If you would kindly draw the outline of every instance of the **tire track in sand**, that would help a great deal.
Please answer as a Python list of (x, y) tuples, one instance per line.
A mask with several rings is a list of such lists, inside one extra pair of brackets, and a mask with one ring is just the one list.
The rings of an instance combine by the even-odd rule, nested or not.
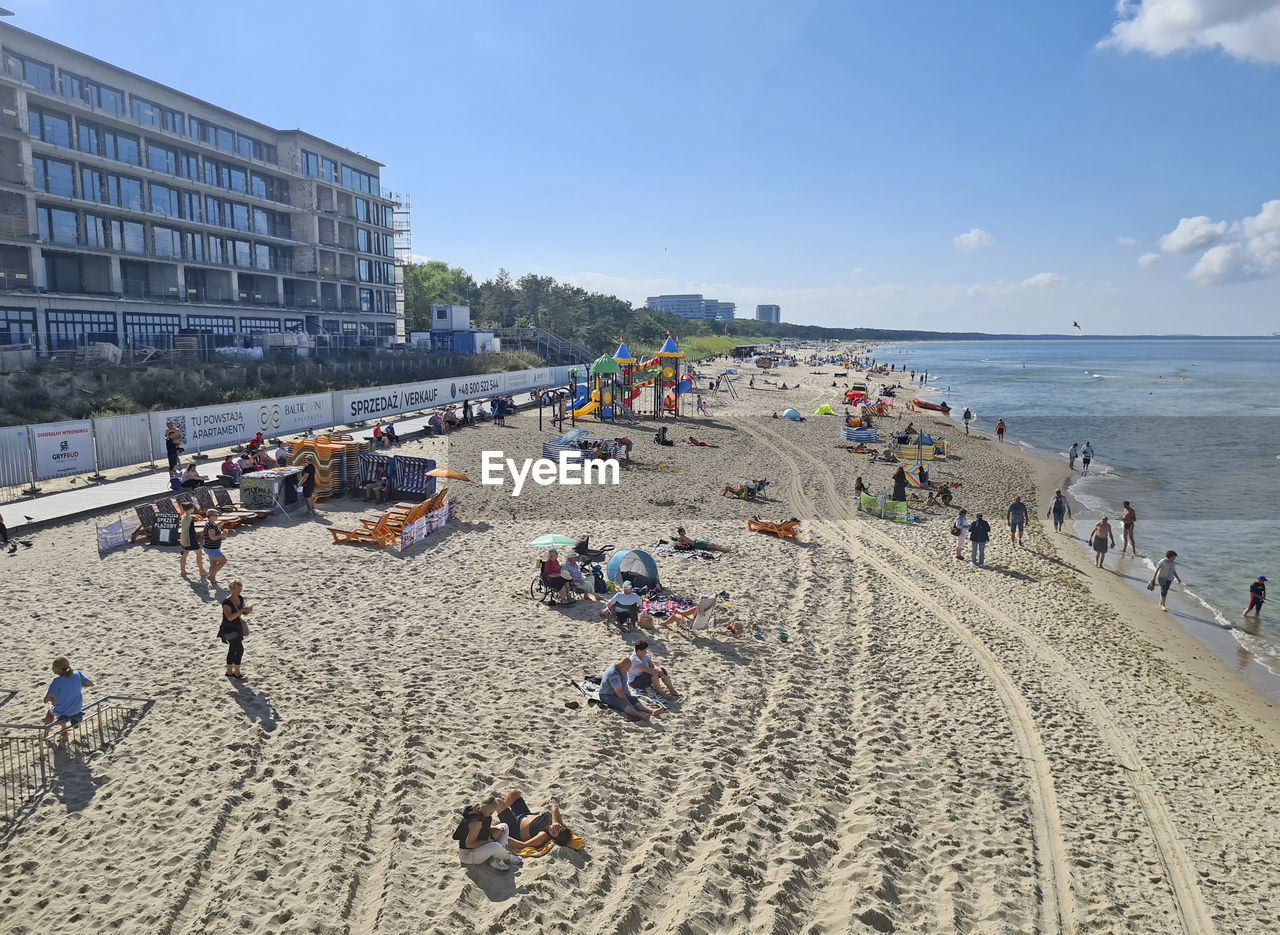
[[(887, 550), (897, 559), (913, 567), (917, 575), (925, 575), (976, 608), (1029, 649), (1039, 663), (1065, 684), (1081, 709), (1089, 715), (1092, 725), (1123, 769), (1143, 813), (1178, 911), (1181, 925), (1186, 935), (1213, 935), (1215, 927), (1198, 884), (1198, 874), (1184, 848), (1178, 831), (1132, 738), (1126, 733), (1098, 694), (1080, 676), (1063, 655), (1028, 626), (1018, 622), (960, 582), (942, 574), (881, 531), (862, 523), (849, 533), (865, 543), (874, 542), (878, 549), (864, 549), (864, 560), (881, 550)], [(777, 438), (818, 467), (832, 512), (847, 523), (854, 519), (846, 502), (838, 494), (831, 469), (817, 458), (781, 438)], [(779, 449), (779, 453), (794, 469), (796, 462)], [(912, 583), (911, 588), (923, 596), (925, 592)]]
[[(1030, 768), (1029, 798), (1036, 858), (1041, 882), (1039, 933), (1050, 935), (1075, 932), (1074, 907), (1056, 793), (1047, 756), (1031, 710), (1012, 679), (982, 641), (956, 615), (870, 550), (855, 550), (836, 524), (816, 518), (815, 500), (804, 493), (799, 465), (780, 444), (791, 444), (746, 422), (741, 426), (775, 452), (788, 470), (790, 488), (787, 505), (799, 516), (808, 513), (810, 521), (849, 551), (852, 556), (875, 567), (882, 575), (933, 611), (968, 649), (991, 680), (1007, 714), (1021, 755)], [(837, 493), (828, 467), (794, 445), (789, 446), (817, 465), (832, 508), (845, 522), (849, 518)]]

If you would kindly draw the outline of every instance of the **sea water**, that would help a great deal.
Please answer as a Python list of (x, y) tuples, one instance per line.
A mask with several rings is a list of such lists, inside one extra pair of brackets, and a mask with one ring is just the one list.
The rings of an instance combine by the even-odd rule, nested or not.
[[(974, 430), (993, 434), (998, 419), (1006, 422), (1006, 441), (1064, 462), (1070, 444), (1091, 442), (1095, 457), (1088, 477), (1080, 477), (1080, 460), (1067, 491), (1081, 541), (1102, 515), (1109, 516), (1119, 546), (1121, 501), (1129, 500), (1137, 513), (1138, 561), (1110, 552), (1105, 563), (1144, 590), (1155, 563), (1169, 548), (1176, 551), (1184, 589), (1175, 584), (1168, 606), (1185, 628), (1223, 655), (1223, 635), (1228, 632), (1239, 648), (1231, 654), (1242, 669), (1253, 660), (1280, 677), (1280, 338), (1186, 338), (1112, 339), (1078, 337), (1046, 340), (921, 342), (881, 346), (871, 352), (878, 361), (928, 373), (932, 401), (948, 401), (957, 424), (966, 405), (975, 415)], [(1248, 600), (1248, 585), (1260, 574), (1266, 574), (1271, 592), (1259, 625), (1240, 616)]]

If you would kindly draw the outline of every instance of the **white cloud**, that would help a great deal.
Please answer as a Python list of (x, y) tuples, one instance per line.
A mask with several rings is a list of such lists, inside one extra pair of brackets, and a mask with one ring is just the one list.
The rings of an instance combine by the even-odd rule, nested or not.
[(953, 238), (953, 244), (956, 249), (967, 251), (989, 248), (995, 244), (995, 237), (977, 227)]
[(1152, 252), (1147, 252), (1140, 256), (1137, 261), (1138, 266), (1142, 268), (1149, 268), (1156, 264), (1160, 258), (1158, 253)]
[(1042, 272), (1027, 278), (1020, 285), (1026, 288), (1044, 288), (1062, 284), (1066, 281), (1057, 274), (1049, 272)]
[(1137, 246), (1138, 242), (1136, 238), (1124, 236), (1119, 236), (1118, 241), (1119, 245), (1126, 247), (1133, 247)]
[[(1212, 239), (1221, 241), (1205, 251), (1188, 275), (1192, 280), (1205, 285), (1269, 278), (1280, 274), (1280, 199), (1265, 202), (1257, 215), (1244, 218), (1227, 226), (1225, 222), (1218, 222), (1222, 230)], [(1205, 241), (1204, 246), (1213, 241)]]
[(1180, 50), (1218, 49), (1235, 58), (1268, 63), (1280, 63), (1280, 0), (1117, 0), (1116, 21), (1110, 34), (1098, 44), (1102, 47), (1114, 47), (1126, 52), (1138, 51), (1163, 57)]
[(1184, 253), (1217, 243), (1227, 232), (1227, 225), (1225, 221), (1214, 223), (1206, 215), (1190, 218), (1183, 217), (1173, 231), (1160, 238), (1159, 245), (1163, 251), (1173, 253)]
[(1203, 284), (1209, 284), (1241, 278), (1241, 260), (1242, 246), (1238, 243), (1218, 244), (1206, 251), (1188, 275), (1192, 279)]

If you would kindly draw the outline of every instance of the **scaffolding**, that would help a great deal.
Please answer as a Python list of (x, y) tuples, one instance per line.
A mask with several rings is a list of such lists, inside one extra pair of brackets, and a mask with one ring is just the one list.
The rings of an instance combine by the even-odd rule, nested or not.
[(405, 319), (405, 269), (412, 261), (411, 222), (410, 214), (411, 204), (409, 194), (388, 192), (386, 196), (394, 202), (393, 214), (396, 318), (396, 339), (398, 343), (406, 342)]

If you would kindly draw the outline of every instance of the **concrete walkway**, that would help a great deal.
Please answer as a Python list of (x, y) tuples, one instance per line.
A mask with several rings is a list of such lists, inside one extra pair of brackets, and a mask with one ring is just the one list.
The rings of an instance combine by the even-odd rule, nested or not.
[[(159, 470), (144, 474), (101, 483), (88, 483), (81, 479), (84, 486), (71, 490), (0, 504), (0, 510), (11, 538), (29, 533), (38, 527), (116, 508), (120, 510), (170, 492), (168, 470)], [(426, 414), (393, 421), (398, 434), (406, 438), (424, 432), (431, 414)], [(220, 474), (220, 465), (230, 448), (207, 452), (208, 460), (197, 463), (197, 471), (204, 477), (215, 480)], [(367, 439), (372, 437), (372, 426), (358, 428), (339, 427), (343, 432)], [(518, 406), (528, 405), (532, 394), (520, 394), (515, 397)]]

